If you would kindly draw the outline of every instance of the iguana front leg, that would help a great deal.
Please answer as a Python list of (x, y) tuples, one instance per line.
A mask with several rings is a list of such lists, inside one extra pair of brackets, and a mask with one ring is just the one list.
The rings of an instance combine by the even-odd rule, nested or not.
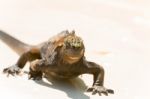
[(44, 68), (45, 61), (41, 59), (37, 59), (33, 61), (30, 63), (30, 70), (28, 75), (28, 79), (39, 80), (43, 79), (42, 78), (43, 73), (43, 69), (41, 68)]
[(93, 95), (97, 93), (100, 95), (103, 93), (103, 95), (104, 93), (107, 97), (109, 92), (110, 93), (113, 94), (115, 92), (111, 89), (108, 89), (104, 87), (104, 71), (103, 67), (102, 67), (97, 64), (93, 62), (89, 62), (85, 61), (84, 64), (86, 67), (85, 72), (88, 73), (93, 74), (94, 82), (93, 81), (93, 86), (87, 89), (87, 92), (92, 92), (92, 96)]
[(57, 67), (53, 64), (46, 63), (48, 62), (42, 59), (37, 59), (35, 60), (32, 62), (31, 62), (30, 66), (29, 77), (28, 75), (29, 79), (37, 80), (41, 80), (43, 76), (43, 73), (52, 72), (53, 72), (57, 71)]

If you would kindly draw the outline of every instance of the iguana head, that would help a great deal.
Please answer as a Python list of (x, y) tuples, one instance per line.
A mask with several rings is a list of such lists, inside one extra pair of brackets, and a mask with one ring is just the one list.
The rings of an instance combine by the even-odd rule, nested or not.
[(84, 49), (85, 51), (84, 47), (83, 40), (79, 37), (75, 35), (71, 35), (69, 36), (64, 39), (64, 43), (62, 48), (63, 54), (63, 60), (70, 64), (74, 63), (80, 60), (84, 55)]

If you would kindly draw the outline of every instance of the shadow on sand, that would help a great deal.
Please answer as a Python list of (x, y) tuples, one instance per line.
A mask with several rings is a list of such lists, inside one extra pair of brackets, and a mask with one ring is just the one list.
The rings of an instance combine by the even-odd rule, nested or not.
[(72, 80), (57, 79), (50, 77), (45, 79), (48, 81), (41, 80), (39, 81), (34, 81), (37, 83), (44, 86), (53, 88), (59, 90), (63, 91), (64, 92), (68, 95), (69, 98), (74, 99), (90, 99), (90, 97), (84, 94), (85, 91), (87, 87), (83, 81), (83, 80), (79, 78), (71, 79)]

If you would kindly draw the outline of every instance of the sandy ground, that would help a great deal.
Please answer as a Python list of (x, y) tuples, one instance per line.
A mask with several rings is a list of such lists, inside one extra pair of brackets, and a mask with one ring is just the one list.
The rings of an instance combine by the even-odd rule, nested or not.
[[(111, 88), (115, 90), (115, 94), (108, 97), (103, 96), (102, 95), (103, 99), (107, 98), (114, 99), (149, 99), (150, 97), (149, 93), (150, 85), (149, 73), (150, 67), (149, 68), (150, 51), (150, 8), (149, 6), (150, 2), (147, 0), (0, 0), (0, 29), (7, 31), (8, 33), (25, 42), (31, 44), (37, 44), (41, 42), (46, 40), (53, 35), (63, 30), (76, 30), (77, 35), (81, 36), (84, 40), (86, 48), (86, 56), (88, 60), (94, 61), (104, 66), (106, 72), (105, 77), (105, 87)], [(27, 75), (12, 77), (7, 78), (4, 74), (0, 73), (0, 98), (10, 99), (48, 99), (52, 98), (53, 99), (57, 98), (66, 99), (95, 99), (102, 98), (97, 95), (93, 96), (89, 93), (84, 92), (86, 86), (90, 86), (92, 83), (92, 75), (84, 75), (76, 79), (69, 81), (59, 81), (50, 79), (50, 80), (37, 81), (37, 82), (27, 79)], [(15, 53), (4, 44), (0, 41), (0, 72), (2, 72), (2, 69), (15, 63), (18, 57)], [(25, 69), (28, 69), (28, 63), (27, 65)]]

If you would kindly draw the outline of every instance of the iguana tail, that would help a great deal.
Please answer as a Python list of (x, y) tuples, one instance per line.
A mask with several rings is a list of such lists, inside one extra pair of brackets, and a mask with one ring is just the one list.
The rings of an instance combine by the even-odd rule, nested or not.
[(0, 30), (0, 40), (1, 40), (5, 43), (13, 50), (19, 55), (20, 55), (24, 52), (30, 49), (31, 47), (31, 46), (24, 43), (11, 36), (3, 31)]

